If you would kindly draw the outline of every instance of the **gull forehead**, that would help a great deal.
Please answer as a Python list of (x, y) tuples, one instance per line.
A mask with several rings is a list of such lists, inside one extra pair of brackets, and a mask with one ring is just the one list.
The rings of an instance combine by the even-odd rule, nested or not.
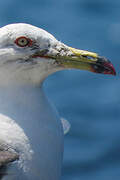
[[(5, 31), (3, 30), (9, 31), (7, 32), (11, 34), (11, 35), (15, 34), (20, 35), (22, 33), (26, 35), (34, 36), (39, 37), (40, 35), (43, 36), (43, 35), (48, 38), (53, 39), (55, 39), (53, 35), (52, 35), (46, 31), (42, 29), (32, 25), (23, 23), (16, 23), (18, 24), (13, 24), (7, 25), (1, 28), (1, 30)], [(19, 32), (18, 30), (19, 28)]]
[[(47, 42), (52, 44), (53, 41), (53, 43), (57, 41), (54, 36), (49, 33), (46, 31), (42, 29), (29, 24), (22, 23), (18, 23), (16, 24), (12, 24), (4, 26), (5, 27), (0, 28), (0, 43), (4, 43), (4, 42), (9, 43), (10, 43), (11, 40), (15, 40), (17, 37), (21, 36), (25, 36), (30, 38), (34, 40), (39, 42), (39, 40), (42, 44), (44, 42), (48, 43)], [(1, 47), (1, 44), (0, 45)]]

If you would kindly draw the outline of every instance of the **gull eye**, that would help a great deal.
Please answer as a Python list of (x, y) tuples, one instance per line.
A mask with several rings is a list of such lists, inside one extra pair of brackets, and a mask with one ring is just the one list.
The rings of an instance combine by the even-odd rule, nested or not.
[(18, 46), (22, 47), (31, 46), (32, 44), (32, 40), (28, 38), (24, 37), (20, 37), (16, 39), (15, 42)]

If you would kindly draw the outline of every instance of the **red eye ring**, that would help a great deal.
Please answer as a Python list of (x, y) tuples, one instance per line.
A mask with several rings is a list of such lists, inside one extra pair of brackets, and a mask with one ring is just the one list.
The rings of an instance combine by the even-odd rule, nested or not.
[(22, 36), (18, 38), (15, 40), (16, 45), (20, 46), (18, 47), (24, 47), (33, 45), (32, 44), (32, 40), (24, 36)]

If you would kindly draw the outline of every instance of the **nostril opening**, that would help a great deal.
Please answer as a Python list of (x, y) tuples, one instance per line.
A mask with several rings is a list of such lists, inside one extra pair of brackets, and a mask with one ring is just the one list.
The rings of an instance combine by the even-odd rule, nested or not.
[(90, 60), (97, 59), (91, 56), (82, 55), (82, 57), (86, 58)]

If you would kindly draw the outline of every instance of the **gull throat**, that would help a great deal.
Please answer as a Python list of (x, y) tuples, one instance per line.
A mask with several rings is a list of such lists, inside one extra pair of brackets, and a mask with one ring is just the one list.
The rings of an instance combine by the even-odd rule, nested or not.
[(55, 60), (51, 59), (51, 61), (49, 58), (49, 61), (44, 58), (36, 57), (38, 58), (33, 59), (33, 62), (29, 61), (18, 60), (15, 62), (13, 61), (6, 63), (0, 65), (0, 87), (4, 86), (8, 87), (13, 86), (20, 86), (26, 85), (24, 86), (30, 85), (37, 86), (41, 86), (45, 78), (49, 75), (59, 70), (61, 70), (64, 68), (60, 67), (58, 68), (54, 63)]

